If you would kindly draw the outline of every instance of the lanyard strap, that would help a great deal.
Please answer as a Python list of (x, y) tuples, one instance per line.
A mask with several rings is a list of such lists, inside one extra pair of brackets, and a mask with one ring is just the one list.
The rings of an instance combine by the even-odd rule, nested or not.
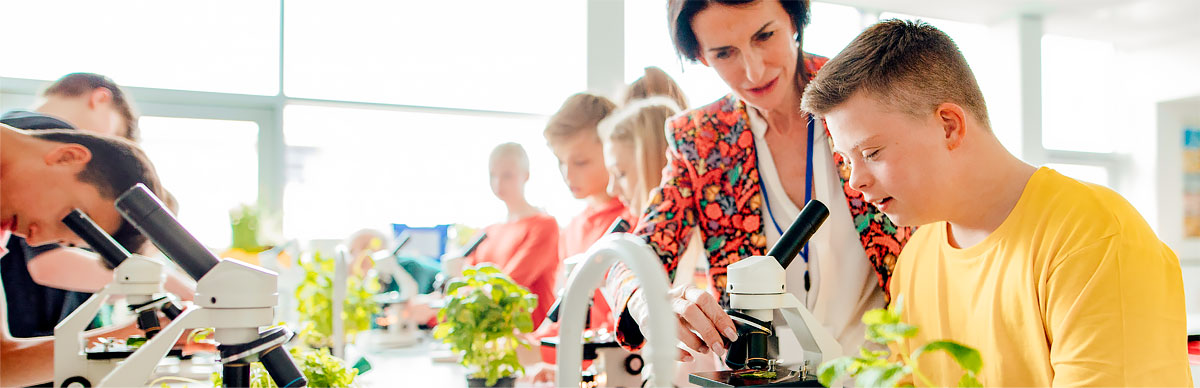
[[(812, 155), (813, 151), (814, 124), (815, 122), (810, 116), (807, 127), (807, 133), (806, 156), (808, 160), (806, 164), (805, 185), (805, 205), (811, 200), (811, 195), (813, 191), (813, 159)], [(781, 237), (784, 231), (783, 231), (773, 214), (767, 189), (760, 173), (760, 179), (759, 183), (767, 212), (772, 224)], [(808, 242), (806, 243), (799, 254), (805, 263), (808, 264), (809, 252)], [(808, 291), (810, 287), (810, 282), (807, 267), (804, 274), (805, 290)]]

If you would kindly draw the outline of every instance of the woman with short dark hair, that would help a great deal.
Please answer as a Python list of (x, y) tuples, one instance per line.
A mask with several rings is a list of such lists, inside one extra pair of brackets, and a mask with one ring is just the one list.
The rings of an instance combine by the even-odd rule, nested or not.
[[(672, 278), (694, 227), (698, 229), (709, 260), (708, 291), (688, 285), (671, 290), (672, 303), (680, 321), (679, 339), (695, 352), (724, 355), (728, 341), (737, 337), (732, 320), (724, 312), (730, 302), (725, 292), (727, 266), (749, 256), (764, 255), (810, 200), (817, 199), (829, 206), (830, 217), (787, 270), (788, 288), (825, 326), (849, 355), (864, 343), (863, 312), (887, 305), (885, 290), (895, 259), (911, 231), (894, 225), (847, 184), (849, 169), (833, 151), (823, 124), (799, 109), (802, 90), (828, 59), (801, 51), (802, 32), (810, 17), (808, 0), (670, 0), (668, 6), (668, 26), (678, 55), (714, 69), (732, 92), (714, 103), (679, 114), (667, 121), (668, 163), (660, 186), (654, 190), (635, 231), (656, 251)], [(607, 286), (622, 343), (637, 349), (644, 342), (638, 326), (649, 316), (637, 282), (622, 264), (611, 269)], [(681, 350), (680, 360), (692, 360), (690, 353)]]

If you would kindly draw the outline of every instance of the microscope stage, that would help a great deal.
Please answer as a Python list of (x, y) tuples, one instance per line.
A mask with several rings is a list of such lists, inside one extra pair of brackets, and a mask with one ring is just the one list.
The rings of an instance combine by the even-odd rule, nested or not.
[(728, 370), (724, 371), (702, 372), (689, 374), (689, 383), (695, 384), (704, 387), (724, 388), (743, 387), (772, 387), (776, 386), (799, 387), (824, 387), (815, 380), (802, 380), (792, 371), (790, 375), (772, 379), (761, 379), (737, 377), (733, 374), (743, 371), (733, 371)]

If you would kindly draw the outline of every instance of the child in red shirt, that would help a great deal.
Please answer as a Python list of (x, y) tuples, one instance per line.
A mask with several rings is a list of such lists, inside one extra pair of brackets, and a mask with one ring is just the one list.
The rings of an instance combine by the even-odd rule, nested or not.
[(490, 185), (495, 196), (506, 204), (509, 216), (505, 222), (488, 226), (485, 230), (488, 236), (464, 262), (467, 266), (485, 262), (493, 264), (514, 280), (538, 296), (538, 306), (532, 316), (534, 322), (541, 322), (555, 299), (554, 290), (555, 277), (559, 267), (558, 250), (559, 229), (555, 219), (528, 203), (524, 194), (524, 187), (529, 178), (529, 162), (527, 154), (521, 146), (515, 143), (507, 143), (496, 146), (489, 159)]

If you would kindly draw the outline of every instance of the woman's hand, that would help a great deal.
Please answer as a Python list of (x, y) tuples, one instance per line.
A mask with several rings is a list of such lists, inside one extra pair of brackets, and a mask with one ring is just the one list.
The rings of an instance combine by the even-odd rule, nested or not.
[[(736, 341), (737, 333), (733, 321), (723, 310), (717, 301), (711, 294), (692, 285), (678, 286), (669, 291), (668, 296), (671, 307), (679, 322), (677, 336), (684, 345), (700, 353), (707, 353), (711, 350), (722, 357), (726, 352), (724, 340)], [(632, 294), (627, 306), (631, 315), (640, 327), (645, 327), (650, 315), (643, 291), (639, 289)], [(676, 359), (684, 362), (691, 361), (692, 357), (688, 352), (681, 349)]]

